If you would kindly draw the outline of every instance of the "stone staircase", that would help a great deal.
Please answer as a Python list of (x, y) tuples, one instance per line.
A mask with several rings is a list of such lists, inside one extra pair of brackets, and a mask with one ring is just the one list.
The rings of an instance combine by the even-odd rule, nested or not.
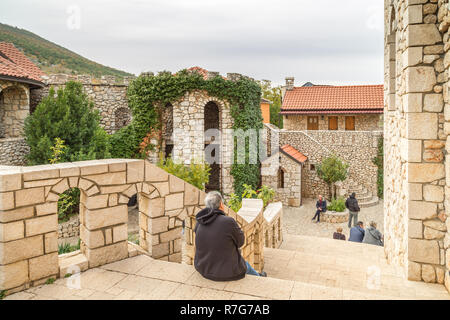
[(82, 272), (78, 279), (66, 278), (58, 279), (52, 284), (35, 287), (6, 297), (7, 300), (28, 299), (32, 300), (41, 299), (120, 299), (145, 300), (149, 299), (200, 300), (245, 300), (272, 299), (313, 300), (330, 299), (334, 300), (379, 299), (385, 300), (402, 299), (450, 299), (450, 296), (442, 285), (407, 281), (401, 276), (401, 269), (388, 265), (384, 256), (383, 248), (367, 245), (322, 238), (287, 235), (280, 249), (265, 248), (265, 270), (268, 274), (267, 278), (247, 276), (243, 280), (227, 282), (214, 282), (203, 278), (189, 265), (156, 260), (144, 254)]
[(347, 179), (345, 191), (346, 191), (346, 196), (354, 192), (356, 193), (356, 197), (358, 201), (360, 207), (363, 208), (371, 207), (376, 205), (379, 203), (379, 199), (377, 195), (373, 195), (372, 191), (369, 190), (365, 187), (361, 185), (356, 183), (351, 179)]

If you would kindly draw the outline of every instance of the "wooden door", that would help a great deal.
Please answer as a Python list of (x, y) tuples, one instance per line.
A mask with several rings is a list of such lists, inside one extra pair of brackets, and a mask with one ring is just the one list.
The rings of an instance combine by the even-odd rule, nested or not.
[(350, 131), (354, 131), (355, 129), (355, 117), (353, 116), (346, 116), (345, 119), (345, 129)]
[(332, 116), (328, 117), (328, 130), (338, 130), (338, 117), (336, 116)]
[(307, 130), (318, 130), (319, 128), (318, 121), (318, 116), (308, 116), (307, 121)]

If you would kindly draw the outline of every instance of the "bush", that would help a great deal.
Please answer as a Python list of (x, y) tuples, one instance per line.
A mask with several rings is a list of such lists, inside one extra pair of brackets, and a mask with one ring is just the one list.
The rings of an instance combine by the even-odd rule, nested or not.
[(79, 213), (80, 191), (78, 188), (71, 188), (60, 195), (58, 202), (58, 222), (65, 222), (69, 220), (71, 216), (75, 215)]
[(251, 185), (243, 184), (244, 191), (241, 197), (237, 196), (234, 192), (230, 195), (230, 199), (228, 202), (229, 207), (235, 212), (239, 211), (242, 206), (242, 199), (262, 199), (264, 209), (272, 201), (275, 195), (275, 191), (271, 188), (267, 186), (263, 185), (259, 190), (255, 191)]
[(328, 210), (331, 211), (340, 212), (344, 212), (346, 208), (345, 204), (345, 200), (342, 198), (337, 199), (333, 198), (331, 202), (327, 207)]
[(81, 242), (79, 238), (77, 245), (75, 245), (73, 246), (68, 243), (66, 243), (58, 245), (58, 255), (68, 253), (79, 250), (80, 248), (80, 246)]
[(227, 203), (230, 209), (231, 209), (235, 212), (237, 212), (241, 209), (242, 205), (241, 198), (234, 193), (232, 193), (231, 195), (230, 193), (230, 198)]
[(205, 184), (208, 183), (211, 169), (208, 163), (203, 162), (197, 163), (192, 163), (188, 166), (181, 163), (175, 163), (170, 157), (165, 159), (161, 156), (159, 161), (158, 166), (166, 171), (171, 174), (193, 185), (199, 189), (204, 190), (205, 188)]
[(34, 112), (25, 119), (25, 125), (24, 130), (27, 144), (30, 146), (30, 151), (27, 157), (28, 164), (32, 165), (45, 164), (55, 157), (55, 148), (61, 147), (54, 143), (56, 138), (62, 140), (65, 147), (57, 156), (57, 161), (62, 162), (84, 160), (102, 159), (110, 157), (108, 135), (99, 125), (99, 116), (98, 111), (93, 109), (93, 104), (83, 90), (81, 83), (71, 81), (66, 84), (66, 87), (58, 90), (55, 96), (55, 90), (51, 88), (48, 96), (43, 99)]

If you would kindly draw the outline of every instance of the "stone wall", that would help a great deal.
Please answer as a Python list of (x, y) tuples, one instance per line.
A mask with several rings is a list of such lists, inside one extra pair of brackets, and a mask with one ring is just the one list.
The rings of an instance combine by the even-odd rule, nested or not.
[(26, 142), (24, 138), (7, 138), (3, 139), (0, 139), (0, 165), (9, 165), (18, 166), (25, 165), (26, 161), (25, 157), (29, 152), (29, 147)]
[(80, 233), (80, 223), (79, 216), (73, 216), (70, 220), (58, 224), (58, 239), (65, 239), (75, 237), (79, 237)]
[(47, 85), (43, 88), (31, 90), (31, 100), (30, 109), (32, 113), (42, 99), (48, 95), (50, 87), (54, 87), (56, 91), (59, 87), (64, 87), (65, 83), (72, 80), (82, 82), (85, 93), (90, 97), (94, 104), (94, 108), (99, 110), (101, 116), (100, 125), (109, 133), (113, 133), (122, 127), (128, 124), (131, 120), (131, 112), (128, 107), (127, 92), (129, 82), (134, 78), (132, 77), (125, 77), (123, 81), (120, 81), (113, 76), (104, 76), (100, 79), (96, 79), (88, 75), (74, 75), (56, 74), (51, 76), (44, 80)]
[(280, 247), (283, 241), (282, 223), (283, 217), (283, 206), (281, 202), (275, 202), (269, 204), (264, 211), (264, 246), (269, 248), (273, 248), (275, 249)]
[(335, 154), (350, 165), (348, 178), (344, 183), (344, 185), (352, 183), (362, 186), (376, 195), (377, 183), (377, 168), (372, 161), (377, 153), (377, 143), (383, 133), (376, 131), (295, 131), (279, 130), (279, 136), (280, 146), (287, 144), (292, 146), (309, 158), (302, 167), (301, 178), (302, 197), (313, 198), (320, 194), (330, 198), (329, 186), (317, 175), (317, 167), (323, 159), (333, 154)]
[[(336, 116), (338, 119), (338, 130), (342, 130), (345, 131), (345, 116), (355, 116), (355, 131), (378, 131), (383, 129), (382, 115), (378, 114), (359, 114), (337, 115), (325, 114), (323, 115), (318, 115), (319, 125), (319, 130), (329, 130), (328, 123), (330, 116)], [(283, 115), (283, 119), (284, 129), (297, 131), (300, 130), (307, 130), (307, 121), (308, 115)]]
[(447, 117), (445, 112), (448, 101), (448, 57), (445, 53), (449, 47), (449, 32), (448, 1), (438, 0), (407, 1), (403, 0), (385, 0), (385, 203), (385, 249), (389, 262), (404, 267), (409, 279), (430, 282), (446, 283), (450, 290), (448, 248), (448, 204), (450, 182), (446, 177), (444, 153), (448, 134)]
[[(131, 196), (138, 194), (139, 209), (140, 247), (154, 258), (175, 262), (181, 262), (182, 254), (182, 226), (184, 220), (186, 225), (185, 234), (192, 238), (186, 245), (187, 250), (186, 254), (192, 259), (195, 251), (192, 230), (196, 213), (204, 207), (204, 192), (171, 175), (147, 161), (133, 160), (110, 159), (25, 167), (0, 167), (0, 291), (5, 290), (7, 294), (19, 291), (30, 286), (42, 284), (48, 279), (64, 276), (71, 266), (68, 259), (64, 265), (59, 264), (57, 243), (58, 233), (57, 204), (60, 193), (77, 186), (80, 190), (80, 232), (81, 248), (76, 258), (85, 269), (99, 266), (126, 258), (130, 255), (127, 230), (128, 212), (127, 204)], [(263, 265), (263, 214), (239, 216), (226, 208), (227, 213), (235, 218), (241, 226), (246, 236), (246, 243), (242, 248), (243, 256), (260, 271)]]

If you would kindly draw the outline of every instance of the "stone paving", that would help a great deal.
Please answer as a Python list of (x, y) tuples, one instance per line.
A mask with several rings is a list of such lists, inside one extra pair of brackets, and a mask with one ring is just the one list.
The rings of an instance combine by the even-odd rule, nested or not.
[[(315, 208), (316, 200), (312, 199), (303, 199), (303, 205), (300, 207), (289, 207), (285, 206), (283, 210), (283, 230), (284, 234), (302, 235), (328, 238), (332, 238), (333, 234), (338, 227), (342, 227), (347, 239), (349, 235), (349, 229), (347, 223), (326, 223), (324, 222), (316, 223), (311, 220), (314, 215), (316, 210)], [(383, 205), (382, 199), (379, 204), (375, 206), (366, 208), (361, 208), (361, 211), (358, 217), (358, 220), (363, 221), (367, 226), (373, 219), (377, 224), (377, 228), (383, 233), (384, 228)]]

